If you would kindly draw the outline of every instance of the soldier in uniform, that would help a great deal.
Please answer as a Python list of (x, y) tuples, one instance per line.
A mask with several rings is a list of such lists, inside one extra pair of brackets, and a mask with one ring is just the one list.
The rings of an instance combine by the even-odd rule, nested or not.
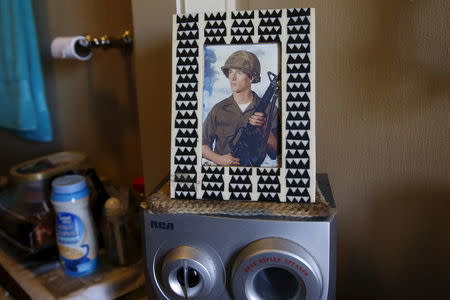
[[(202, 156), (220, 166), (240, 166), (239, 159), (230, 155), (230, 142), (238, 129), (245, 126), (248, 122), (253, 125), (260, 127), (262, 134), (266, 129), (267, 114), (269, 109), (264, 113), (255, 112), (255, 108), (262, 99), (256, 93), (251, 90), (251, 84), (260, 82), (260, 62), (256, 55), (248, 51), (240, 50), (230, 55), (221, 69), (224, 75), (229, 79), (232, 95), (216, 104), (209, 113), (203, 124), (203, 133)], [(272, 110), (272, 117), (271, 128), (266, 147), (266, 152), (271, 159), (275, 159), (277, 155), (277, 151), (278, 111), (276, 107)]]

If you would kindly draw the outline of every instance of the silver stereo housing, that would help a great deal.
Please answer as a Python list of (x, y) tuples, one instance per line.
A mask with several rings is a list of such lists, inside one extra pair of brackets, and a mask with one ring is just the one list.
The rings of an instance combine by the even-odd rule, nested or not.
[[(333, 207), (329, 216), (325, 218), (305, 219), (256, 218), (183, 214), (154, 214), (148, 210), (144, 210), (144, 245), (146, 264), (147, 295), (149, 299), (179, 300), (184, 299), (209, 300), (213, 299), (224, 300), (280, 300), (285, 299), (328, 300), (335, 299), (336, 211)], [(332, 196), (324, 193), (326, 199), (334, 206)]]
[[(273, 269), (273, 274), (283, 274), (284, 269), (287, 278), (293, 277), (300, 287), (295, 288), (295, 284), (282, 286), (284, 293), (271, 299), (296, 299), (315, 300), (335, 299), (335, 214), (323, 221), (290, 221), (235, 218), (211, 216), (172, 214), (174, 215), (154, 214), (144, 211), (145, 234), (146, 277), (149, 298), (170, 300), (181, 299), (196, 299), (200, 300), (213, 299), (244, 299), (255, 300), (270, 299), (255, 287), (264, 285), (255, 283), (258, 273)], [(192, 289), (182, 291), (182, 287), (176, 280), (176, 274), (182, 267), (195, 269), (201, 278), (199, 283)], [(164, 224), (173, 223), (173, 230), (151, 227), (151, 221)], [(292, 286), (293, 291), (285, 290)], [(274, 293), (269, 291), (270, 296)]]

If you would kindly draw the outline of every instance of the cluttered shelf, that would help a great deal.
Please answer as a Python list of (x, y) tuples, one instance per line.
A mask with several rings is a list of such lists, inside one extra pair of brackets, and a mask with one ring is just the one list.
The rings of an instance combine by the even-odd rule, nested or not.
[(0, 187), (0, 285), (16, 299), (116, 299), (144, 285), (144, 270), (141, 255), (138, 211), (141, 194), (133, 186), (117, 188), (111, 184), (100, 179), (95, 170), (86, 163), (86, 154), (75, 152), (59, 152), (24, 162), (11, 168), (9, 176)]
[(127, 294), (144, 285), (144, 275), (142, 261), (136, 263), (131, 265), (120, 267), (109, 264), (103, 252), (99, 254), (99, 263), (96, 271), (88, 275), (81, 277), (70, 277), (66, 275), (58, 260), (57, 253), (47, 255), (50, 253), (28, 256), (18, 255), (16, 250), (7, 245), (4, 241), (0, 240), (0, 284), (14, 296), (18, 299), (40, 299), (44, 300), (57, 299), (78, 299), (86, 297), (86, 299), (113, 299)]

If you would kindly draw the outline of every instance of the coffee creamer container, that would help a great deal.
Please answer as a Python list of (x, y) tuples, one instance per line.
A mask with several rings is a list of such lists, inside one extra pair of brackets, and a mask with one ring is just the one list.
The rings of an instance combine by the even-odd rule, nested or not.
[(52, 189), (51, 200), (55, 209), (56, 217), (55, 227), (56, 231), (56, 236), (60, 257), (65, 273), (72, 277), (78, 277), (86, 275), (93, 272), (96, 268), (97, 262), (97, 244), (95, 230), (92, 215), (89, 209), (89, 191), (86, 180), (82, 175), (66, 175), (54, 179), (52, 183)]

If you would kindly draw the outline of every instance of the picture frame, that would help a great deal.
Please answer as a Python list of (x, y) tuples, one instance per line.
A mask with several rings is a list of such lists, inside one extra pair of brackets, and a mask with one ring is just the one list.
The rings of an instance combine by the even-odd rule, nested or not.
[[(172, 83), (171, 187), (171, 198), (178, 199), (257, 201), (303, 203), (314, 203), (316, 188), (315, 121), (315, 17), (313, 8), (283, 9), (221, 12), (173, 15)], [(272, 117), (265, 111), (260, 132), (266, 132), (266, 139), (256, 148), (269, 147), (268, 137), (276, 136), (278, 147), (275, 152), (278, 156), (275, 163), (262, 164), (244, 163), (243, 155), (232, 165), (221, 165), (205, 160), (207, 149), (222, 155), (235, 147), (236, 143), (223, 143), (218, 136), (214, 141), (206, 143), (205, 132), (210, 132), (206, 118), (216, 103), (207, 101), (211, 93), (211, 74), (215, 74), (214, 82), (222, 94), (225, 90), (216, 78), (230, 82), (231, 101), (238, 98), (230, 78), (231, 70), (236, 66), (228, 64), (237, 52), (256, 57), (259, 62), (261, 79), (266, 71), (278, 74), (277, 91), (272, 93), (270, 104), (279, 117)], [(211, 57), (223, 57), (222, 61), (216, 63), (217, 73), (211, 73)], [(253, 90), (256, 75), (251, 77), (248, 70), (257, 70), (253, 63), (249, 69), (242, 70), (251, 80)], [(255, 104), (263, 102), (267, 97), (253, 91)], [(276, 57), (279, 70), (274, 70), (270, 57)], [(278, 125), (267, 129), (269, 120), (276, 120)], [(275, 46), (278, 52), (278, 58), (273, 55)], [(242, 110), (242, 114), (249, 112), (248, 108)]]

